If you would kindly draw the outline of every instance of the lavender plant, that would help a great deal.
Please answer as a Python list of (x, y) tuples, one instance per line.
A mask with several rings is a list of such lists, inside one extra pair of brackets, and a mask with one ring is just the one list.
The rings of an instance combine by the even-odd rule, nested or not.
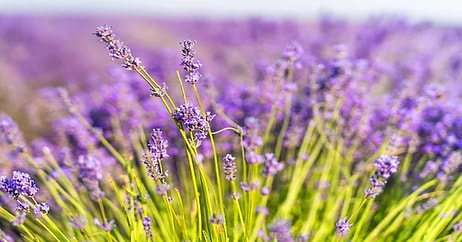
[[(326, 240), (349, 241), (462, 241), (460, 230), (461, 215), (461, 129), (462, 111), (454, 105), (460, 98), (447, 103), (443, 89), (419, 72), (419, 64), (395, 73), (374, 61), (375, 47), (370, 42), (385, 43), (390, 32), (386, 27), (375, 29), (380, 34), (359, 36), (357, 49), (352, 51), (345, 45), (336, 45), (327, 49), (330, 54), (316, 53), (316, 49), (293, 42), (288, 43), (277, 61), (257, 70), (256, 80), (247, 82), (226, 82), (206, 76), (204, 70), (209, 63), (198, 61), (200, 43), (190, 40), (181, 41), (180, 67), (185, 71), (175, 71), (176, 81), (168, 80), (164, 74), (157, 79), (115, 34), (111, 26), (102, 24), (93, 34), (104, 44), (112, 59), (120, 61), (124, 69), (136, 73), (139, 77), (114, 71), (114, 82), (102, 85), (93, 91), (72, 95), (62, 87), (51, 92), (69, 114), (53, 123), (54, 136), (28, 147), (13, 119), (3, 116), (0, 121), (2, 156), (28, 166), (4, 167), (5, 175), (0, 178), (0, 198), (1, 237), (38, 241), (318, 241)], [(251, 23), (251, 39), (258, 42), (274, 26), (256, 21)], [(396, 82), (407, 77), (421, 84), (424, 95), (415, 95), (410, 87), (397, 87)], [(328, 32), (340, 30), (343, 25), (324, 18), (319, 24)], [(389, 90), (376, 92), (384, 87), (383, 78), (391, 84)], [(371, 26), (365, 26), (365, 32), (370, 34)]]

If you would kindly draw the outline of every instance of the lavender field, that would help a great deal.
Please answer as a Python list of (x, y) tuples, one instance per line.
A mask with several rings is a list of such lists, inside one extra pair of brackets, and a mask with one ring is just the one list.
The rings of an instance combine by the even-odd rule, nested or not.
[(439, 25), (428, 22), (410, 22), (402, 18), (374, 18), (360, 22), (352, 22), (325, 15), (313, 21), (275, 20), (260, 18), (237, 20), (59, 17), (0, 17), (0, 241), (367, 241), (462, 241), (462, 43), (462, 26)]

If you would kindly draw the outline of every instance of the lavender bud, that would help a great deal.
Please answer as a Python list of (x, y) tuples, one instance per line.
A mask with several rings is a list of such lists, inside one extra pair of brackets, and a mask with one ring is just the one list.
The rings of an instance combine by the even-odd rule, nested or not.
[(107, 222), (101, 223), (99, 219), (95, 217), (93, 223), (99, 227), (101, 229), (106, 232), (108, 232), (115, 228), (115, 221), (113, 220), (111, 220)]
[(284, 164), (277, 161), (277, 159), (275, 158), (273, 153), (266, 153), (265, 156), (264, 169), (263, 174), (265, 177), (272, 176), (273, 176), (278, 172), (284, 169)]
[(224, 163), (224, 169), (225, 177), (228, 181), (232, 181), (236, 179), (236, 174), (235, 176), (236, 170), (237, 172), (235, 161), (234, 163), (235, 158), (230, 154), (225, 154), (227, 155), (223, 158), (225, 162)]
[(349, 218), (345, 217), (337, 221), (335, 225), (336, 227), (336, 235), (341, 236), (342, 238), (346, 236), (348, 233), (350, 229), (350, 227), (354, 224), (348, 223), (348, 219)]
[(87, 221), (84, 216), (80, 215), (79, 216), (73, 217), (69, 217), (69, 223), (71, 226), (72, 227), (78, 230), (83, 230), (85, 228)]
[(152, 236), (151, 223), (151, 218), (149, 217), (145, 217), (142, 222), (146, 235), (148, 239), (152, 239), (153, 234)]
[(217, 214), (219, 215), (213, 214), (211, 218), (209, 220), (212, 224), (216, 224), (219, 225), (224, 224), (224, 219), (223, 214)]

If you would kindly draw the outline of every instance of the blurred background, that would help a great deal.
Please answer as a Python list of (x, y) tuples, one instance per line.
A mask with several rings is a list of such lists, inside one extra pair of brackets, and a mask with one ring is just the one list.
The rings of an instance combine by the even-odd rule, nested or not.
[[(14, 1), (0, 0), (0, 113), (5, 113), (16, 119), (27, 137), (35, 137), (46, 132), (53, 116), (49, 108), (50, 104), (43, 96), (43, 90), (48, 87), (65, 86), (72, 93), (93, 88), (111, 80), (111, 69), (120, 68), (119, 64), (112, 61), (101, 43), (91, 34), (99, 24), (112, 24), (116, 33), (148, 67), (155, 77), (167, 82), (175, 79), (175, 71), (181, 56), (179, 42), (185, 38), (198, 40), (198, 54), (204, 66), (204, 76), (222, 81), (244, 82), (258, 79), (259, 70), (276, 61), (287, 42), (298, 41), (307, 49), (310, 55), (320, 57), (327, 55), (333, 45), (346, 44), (355, 58), (366, 58), (381, 64), (385, 59), (384, 69), (391, 62), (419, 68), (419, 63), (429, 64), (422, 56), (433, 49), (439, 49), (439, 55), (428, 60), (438, 60), (434, 68), (441, 71), (441, 65), (459, 65), (461, 48), (457, 44), (460, 39), (462, 22), (462, 4), (457, 1), (411, 0), (407, 1), (393, 0), (368, 1), (364, 0), (336, 1), (297, 1), (255, 0), (219, 1), (139, 0), (135, 1), (113, 0), (81, 0), (77, 1), (45, 0)], [(442, 42), (446, 43), (445, 48), (441, 48)]]
[(177, 0), (137, 0), (133, 1), (115, 0), (87, 0), (71, 1), (49, 0), (39, 1), (35, 0), (23, 1), (16, 1), (0, 0), (0, 13), (5, 14), (61, 15), (75, 14), (82, 15), (143, 15), (151, 17), (183, 17), (230, 18), (255, 16), (295, 18), (307, 20), (315, 17), (322, 13), (326, 13), (341, 17), (357, 20), (366, 19), (373, 15), (401, 15), (413, 20), (423, 21), (421, 20), (456, 24), (462, 22), (462, 2), (455, 0), (410, 0), (406, 1), (398, 0), (378, 0), (374, 1), (360, 0), (343, 1), (339, 0), (325, 0), (321, 1), (307, 0), (287, 0), (283, 2), (276, 0), (255, 0), (251, 1), (241, 0), (230, 1), (202, 0), (197, 1)]

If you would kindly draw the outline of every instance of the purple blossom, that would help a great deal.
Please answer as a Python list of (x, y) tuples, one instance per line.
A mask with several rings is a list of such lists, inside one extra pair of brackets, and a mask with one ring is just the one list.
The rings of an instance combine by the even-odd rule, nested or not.
[(265, 177), (272, 176), (273, 176), (278, 172), (283, 170), (285, 166), (284, 163), (282, 163), (278, 162), (273, 153), (266, 153), (265, 156), (264, 167), (263, 174)]
[(79, 177), (90, 192), (91, 198), (94, 200), (98, 200), (102, 199), (106, 194), (100, 189), (99, 182), (103, 179), (103, 175), (102, 171), (103, 171), (101, 162), (95, 157), (92, 155), (88, 154), (86, 155), (79, 156), (78, 164), (79, 170)]
[(99, 227), (101, 229), (106, 232), (108, 232), (115, 228), (116, 227), (115, 222), (116, 221), (112, 220), (105, 222), (101, 222), (98, 218), (94, 218), (94, 219), (93, 223)]
[(149, 149), (148, 153), (143, 155), (141, 162), (146, 166), (148, 174), (155, 181), (159, 180), (164, 179), (168, 176), (168, 171), (162, 171), (161, 167), (161, 163), (163, 159), (169, 157), (168, 152), (167, 154), (168, 141), (162, 137), (162, 131), (159, 129), (153, 129), (151, 133), (151, 138), (148, 145)]
[(388, 179), (392, 173), (396, 173), (398, 168), (399, 164), (398, 158), (395, 156), (391, 156), (383, 154), (373, 163), (376, 168), (376, 172), (375, 170), (374, 175), (370, 176), (369, 180), (371, 186), (364, 190), (364, 197), (370, 199), (374, 198), (383, 192), (383, 188), (386, 184)]
[(269, 195), (270, 191), (270, 188), (265, 186), (262, 187), (260, 192), (262, 196), (266, 196)]
[(182, 53), (183, 59), (182, 57), (181, 64), (182, 66), (188, 74), (186, 76), (185, 81), (191, 84), (196, 84), (201, 77), (202, 76), (199, 72), (198, 70), (202, 65), (199, 61), (195, 60), (195, 51), (194, 46), (196, 43), (196, 41), (187, 40), (183, 40), (180, 44), (182, 47)]
[(171, 188), (171, 185), (170, 184), (162, 183), (158, 185), (157, 185), (155, 189), (156, 193), (161, 196), (167, 195), (167, 191)]
[(4, 176), (0, 177), (0, 191), (1, 191), (7, 194), (12, 198), (16, 200), (22, 195), (28, 197), (34, 197), (39, 190), (35, 182), (28, 173), (17, 171), (13, 171), (11, 179)]
[(210, 223), (220, 225), (224, 224), (224, 219), (223, 214), (213, 214), (211, 218), (209, 219)]
[(146, 235), (148, 239), (152, 239), (153, 234), (152, 236), (151, 223), (151, 218), (149, 217), (145, 217), (142, 222)]
[(4, 117), (0, 117), (0, 133), (1, 137), (0, 138), (6, 143), (12, 145), (20, 152), (24, 151), (25, 147), (24, 141), (19, 129), (17, 125), (11, 118), (7, 116), (2, 116)]
[(183, 104), (174, 111), (173, 114), (174, 119), (182, 123), (183, 127), (193, 133), (193, 140), (196, 146), (200, 146), (202, 140), (206, 139), (207, 136), (210, 129), (210, 125), (209, 122), (213, 119), (215, 115), (213, 115), (208, 112), (204, 116), (201, 112), (199, 108), (192, 105), (192, 104), (187, 103)]
[(69, 222), (70, 226), (78, 230), (83, 230), (85, 227), (87, 223), (87, 221), (84, 216), (80, 215), (76, 216), (73, 216), (69, 217)]
[(226, 180), (231, 181), (235, 180), (236, 179), (236, 175), (235, 174), (237, 171), (235, 161), (234, 163), (235, 158), (230, 154), (226, 154), (224, 158), (223, 158), (225, 162), (224, 163), (224, 171)]
[(350, 227), (354, 224), (348, 223), (348, 219), (349, 218), (345, 217), (338, 220), (335, 225), (336, 227), (336, 235), (343, 237), (345, 237), (348, 233), (350, 229)]
[(283, 57), (293, 61), (294, 60), (298, 59), (303, 53), (303, 49), (299, 43), (295, 42), (288, 43), (283, 53)]
[(141, 62), (139, 58), (135, 57), (131, 54), (131, 50), (120, 41), (113, 32), (112, 26), (108, 25), (102, 25), (97, 27), (96, 32), (92, 33), (93, 34), (100, 39), (100, 41), (105, 43), (107, 48), (110, 53), (109, 55), (114, 59), (120, 59), (125, 61), (121, 66), (129, 70), (133, 70), (141, 67)]
[(250, 192), (258, 189), (260, 185), (261, 184), (257, 181), (253, 182), (250, 183), (250, 184), (246, 182), (240, 182), (240, 186), (242, 191), (246, 192)]
[(388, 179), (392, 173), (396, 173), (399, 165), (398, 157), (396, 156), (391, 156), (384, 154), (383, 154), (374, 162), (374, 166), (378, 169), (375, 171), (375, 175), (380, 178)]
[(273, 224), (269, 225), (268, 230), (272, 233), (272, 237), (277, 241), (286, 242), (291, 242), (295, 241), (291, 232), (291, 226), (290, 222), (286, 221), (287, 220), (277, 219)]

